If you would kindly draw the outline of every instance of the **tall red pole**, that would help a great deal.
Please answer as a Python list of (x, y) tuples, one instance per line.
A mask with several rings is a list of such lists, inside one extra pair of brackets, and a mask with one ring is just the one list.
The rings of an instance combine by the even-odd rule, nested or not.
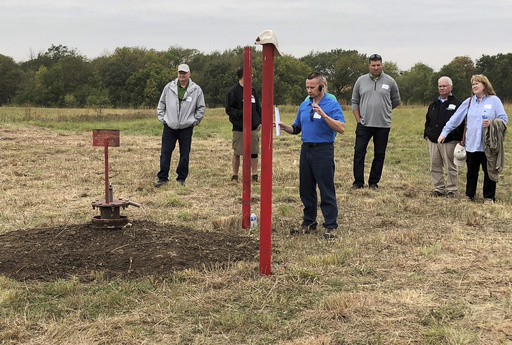
[(104, 140), (105, 161), (105, 203), (108, 204), (110, 203), (109, 190), (109, 169), (108, 164), (109, 166), (108, 159), (108, 139), (106, 136)]
[(243, 154), (243, 185), (242, 208), (242, 228), (246, 229), (250, 228), (250, 220), (251, 206), (250, 202), (251, 198), (251, 143), (252, 121), (252, 48), (248, 46), (244, 48), (244, 65), (243, 72), (244, 76), (243, 99), (243, 141), (244, 145)]
[(260, 226), (260, 274), (267, 275), (271, 275), (271, 238), (272, 216), (272, 170), (273, 122), (273, 100), (274, 78), (274, 44), (263, 44), (263, 51), (262, 78), (262, 120), (261, 153), (261, 203)]

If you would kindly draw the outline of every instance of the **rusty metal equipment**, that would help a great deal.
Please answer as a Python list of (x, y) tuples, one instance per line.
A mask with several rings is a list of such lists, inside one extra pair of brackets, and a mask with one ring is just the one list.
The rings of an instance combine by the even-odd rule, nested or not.
[(105, 199), (99, 199), (92, 202), (93, 209), (98, 208), (100, 211), (100, 215), (92, 217), (92, 222), (93, 226), (100, 228), (119, 229), (128, 224), (128, 218), (120, 214), (120, 209), (124, 209), (131, 205), (136, 207), (140, 207), (140, 204), (127, 200), (113, 198), (113, 187), (109, 180), (108, 149), (109, 146), (115, 147), (119, 147), (119, 130), (110, 130), (98, 129), (93, 131), (93, 146), (104, 146), (105, 154)]

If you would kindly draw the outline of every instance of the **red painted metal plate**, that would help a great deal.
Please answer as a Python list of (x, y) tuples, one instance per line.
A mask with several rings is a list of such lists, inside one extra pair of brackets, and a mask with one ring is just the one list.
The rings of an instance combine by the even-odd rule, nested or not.
[(104, 146), (105, 140), (106, 138), (108, 146), (113, 147), (119, 147), (120, 145), (119, 134), (119, 130), (96, 129), (94, 130), (93, 131), (93, 146)]

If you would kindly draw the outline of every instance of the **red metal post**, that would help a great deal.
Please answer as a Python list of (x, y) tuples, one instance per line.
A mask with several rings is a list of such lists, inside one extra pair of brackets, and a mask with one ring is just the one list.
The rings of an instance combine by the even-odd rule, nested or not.
[(271, 275), (271, 238), (272, 216), (272, 164), (273, 130), (273, 100), (274, 78), (274, 44), (263, 44), (263, 51), (262, 78), (262, 125), (261, 148), (261, 202), (260, 225), (260, 274), (267, 275)]
[(252, 48), (248, 46), (244, 48), (244, 61), (243, 78), (244, 82), (243, 93), (243, 141), (244, 145), (243, 154), (243, 185), (242, 208), (242, 228), (246, 229), (250, 228), (251, 198), (251, 142), (252, 120)]
[(109, 189), (109, 177), (108, 158), (108, 138), (109, 137), (105, 136), (104, 141), (105, 161), (105, 200), (106, 204), (110, 204)]

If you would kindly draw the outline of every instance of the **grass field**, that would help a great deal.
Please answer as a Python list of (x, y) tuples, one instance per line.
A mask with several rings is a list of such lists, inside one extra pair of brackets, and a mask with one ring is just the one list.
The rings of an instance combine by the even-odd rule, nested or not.
[[(473, 203), (463, 202), (466, 168), (459, 169), (459, 196), (455, 199), (431, 198), (428, 146), (422, 137), (426, 107), (399, 107), (395, 111), (380, 191), (351, 191), (355, 121), (349, 109), (343, 109), (348, 123), (345, 134), (337, 136), (335, 146), (336, 174), (335, 179), (339, 209), (339, 237), (327, 243), (320, 233), (290, 237), (290, 229), (300, 224), (303, 209), (298, 192), (300, 137), (286, 134), (274, 138), (272, 227), (272, 276), (259, 276), (259, 262), (233, 262), (227, 266), (172, 272), (166, 279), (108, 280), (98, 278), (86, 284), (74, 278), (49, 282), (19, 282), (0, 275), (0, 344), (290, 344), (508, 344), (512, 342), (512, 196), (510, 136), (506, 138), (506, 166), (497, 185), (496, 205), (483, 206), (480, 180), (477, 199)], [(103, 196), (103, 148), (92, 146), (92, 128), (120, 129), (122, 146), (110, 149), (110, 174), (116, 195), (143, 205), (126, 211), (128, 218), (190, 226), (199, 233), (216, 231), (220, 220), (241, 216), (242, 184), (231, 185), (231, 128), (223, 109), (208, 109), (202, 124), (194, 131), (189, 178), (185, 189), (172, 182), (158, 190), (153, 187), (159, 166), (161, 128), (154, 110), (103, 110), (102, 116), (88, 109), (0, 108), (0, 233), (34, 228), (87, 222), (97, 213), (90, 208), (91, 201)], [(292, 123), (297, 107), (280, 107), (283, 123)], [(253, 209), (259, 214), (260, 185), (252, 185)], [(248, 236), (257, 237), (259, 233), (237, 229)], [(373, 156), (370, 144), (366, 175)], [(171, 164), (171, 173), (176, 167), (177, 151)], [(506, 105), (507, 114), (512, 114), (512, 106)]]

